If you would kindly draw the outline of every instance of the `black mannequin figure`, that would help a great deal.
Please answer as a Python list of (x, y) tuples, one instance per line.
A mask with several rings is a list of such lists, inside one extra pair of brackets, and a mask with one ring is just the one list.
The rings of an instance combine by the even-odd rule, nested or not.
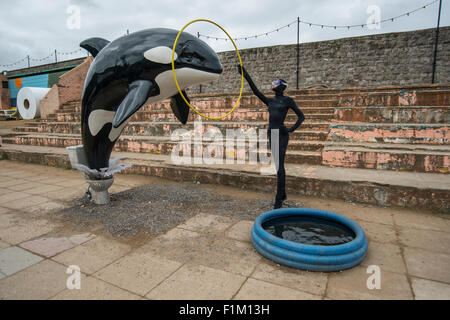
[[(253, 82), (249, 74), (246, 71), (244, 67), (243, 70), (244, 76), (253, 92), (263, 103), (267, 105), (269, 113), (269, 124), (268, 133), (269, 143), (272, 151), (271, 134), (271, 129), (279, 129), (279, 161), (277, 171), (277, 192), (274, 205), (274, 209), (281, 208), (284, 200), (286, 200), (285, 183), (285, 169), (284, 164), (286, 152), (289, 140), (289, 133), (295, 131), (305, 119), (305, 118), (302, 112), (297, 106), (295, 102), (292, 98), (282, 95), (288, 84), (282, 79), (275, 79), (272, 83), (272, 89), (275, 93), (274, 98), (268, 98), (261, 93)], [(295, 124), (290, 128), (285, 128), (284, 121), (289, 109), (291, 109), (297, 114), (298, 118)], [(239, 65), (238, 68), (239, 74), (241, 74), (241, 68)]]

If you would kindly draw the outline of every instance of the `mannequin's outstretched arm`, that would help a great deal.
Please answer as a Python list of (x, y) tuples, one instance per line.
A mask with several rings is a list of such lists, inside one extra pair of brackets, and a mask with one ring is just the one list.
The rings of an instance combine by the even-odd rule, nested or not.
[[(258, 90), (258, 89), (252, 80), (250, 76), (247, 72), (243, 66), (242, 68), (244, 73), (244, 77), (248, 83), (253, 92), (264, 104), (268, 105), (269, 102), (267, 97)], [(239, 74), (242, 74), (241, 67), (239, 64), (238, 67)]]

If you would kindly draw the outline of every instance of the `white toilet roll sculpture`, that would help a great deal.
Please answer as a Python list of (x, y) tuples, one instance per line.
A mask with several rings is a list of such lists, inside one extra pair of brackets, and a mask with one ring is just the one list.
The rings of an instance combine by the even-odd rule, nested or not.
[(40, 101), (48, 92), (50, 90), (49, 88), (29, 87), (24, 87), (19, 90), (17, 97), (17, 107), (22, 118), (28, 120), (40, 117), (40, 111), (39, 107)]

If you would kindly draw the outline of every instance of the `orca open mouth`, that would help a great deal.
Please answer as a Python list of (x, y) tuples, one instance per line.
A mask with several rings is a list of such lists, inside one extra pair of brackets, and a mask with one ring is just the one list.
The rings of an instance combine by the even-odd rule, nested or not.
[(179, 66), (181, 68), (185, 67), (197, 70), (220, 75), (223, 71), (223, 68), (219, 61), (216, 63), (197, 64), (187, 63), (180, 63)]

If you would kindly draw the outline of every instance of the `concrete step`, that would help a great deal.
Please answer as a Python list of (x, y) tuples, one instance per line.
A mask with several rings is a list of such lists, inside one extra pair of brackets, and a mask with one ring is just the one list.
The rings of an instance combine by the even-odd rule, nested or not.
[[(250, 129), (259, 130), (267, 130), (267, 122), (250, 122), (246, 121), (239, 122), (207, 121), (196, 124), (192, 122), (183, 125), (177, 121), (152, 121), (150, 122), (129, 122), (125, 127), (122, 133), (126, 135), (136, 135), (140, 136), (144, 135), (149, 136), (156, 136), (171, 135), (173, 131), (178, 129), (191, 130), (195, 128), (197, 130), (220, 129), (221, 133), (226, 136), (226, 129), (241, 129), (245, 131)], [(37, 128), (37, 132), (48, 133), (66, 133), (81, 134), (81, 124), (77, 122), (48, 122), (42, 122)], [(327, 131), (329, 128), (329, 123), (325, 122), (312, 122), (306, 121), (296, 130), (301, 131)], [(285, 124), (287, 127), (291, 126), (295, 123), (291, 121), (286, 121)], [(16, 131), (28, 132), (21, 127)]]
[[(220, 108), (231, 109), (237, 102), (238, 95), (232, 97), (221, 95), (220, 96), (208, 97), (202, 98), (193, 96), (189, 98), (191, 103), (198, 111), (212, 110)], [(294, 100), (300, 109), (307, 107), (328, 107), (328, 108), (336, 106), (338, 99), (326, 99), (320, 100), (308, 99), (300, 99), (294, 98)], [(261, 108), (266, 106), (255, 96), (248, 97), (242, 97), (237, 108)], [(170, 100), (166, 100), (146, 106), (146, 109), (150, 111), (159, 110), (166, 108), (170, 109)], [(267, 96), (269, 97), (273, 96), (273, 94)]]
[(34, 132), (38, 132), (38, 127), (36, 126), (21, 126), (19, 127), (15, 127), (13, 130), (13, 131), (21, 133), (26, 132), (24, 133)]
[(333, 107), (337, 106), (338, 101), (337, 99), (327, 100), (320, 100), (294, 99), (294, 100), (299, 108), (301, 109), (305, 107)]
[[(286, 164), (286, 187), (288, 195), (293, 194), (304, 196), (313, 196), (328, 199), (339, 199), (372, 205), (422, 208), (446, 213), (450, 212), (450, 181), (447, 175), (430, 173), (400, 172), (395, 171), (345, 168), (335, 168), (324, 166)], [(180, 164), (173, 164), (169, 156), (149, 154), (131, 153), (112, 153), (113, 158), (120, 157), (126, 162), (133, 163), (132, 167), (127, 169), (124, 173), (129, 173), (156, 176), (178, 181), (186, 181), (227, 185), (259, 191), (274, 192), (276, 187), (276, 176), (269, 173), (265, 166), (245, 164), (220, 164), (210, 165), (190, 163)], [(64, 148), (56, 148), (5, 144), (0, 150), (11, 160), (29, 162), (61, 167), (70, 168), (67, 152)]]
[(373, 142), (419, 144), (449, 144), (450, 140), (450, 132), (448, 124), (432, 124), (428, 123), (422, 124), (408, 123), (396, 124), (382, 123), (378, 124), (372, 123), (350, 123), (330, 123), (330, 133), (328, 139), (335, 142)]
[[(224, 114), (228, 113), (235, 104), (220, 104), (209, 101), (204, 101), (207, 102), (196, 106), (196, 101), (191, 101), (194, 108), (200, 112), (218, 112)], [(267, 111), (267, 106), (258, 100), (251, 104), (240, 103), (234, 113), (245, 112)], [(151, 104), (152, 105), (145, 105), (138, 111), (166, 112), (171, 112), (170, 102), (166, 99), (165, 101)], [(333, 113), (335, 107), (319, 106), (302, 106), (301, 110), (304, 114), (317, 113)], [(60, 113), (81, 112), (81, 103), (76, 105), (64, 105), (54, 112), (56, 113)]]
[[(230, 156), (229, 152), (233, 152), (233, 156), (248, 157), (250, 153), (265, 153), (266, 156), (270, 154), (267, 140), (255, 141), (250, 147), (248, 139), (235, 139), (231, 145), (227, 145), (227, 140), (218, 140), (215, 142), (204, 140), (200, 143), (195, 142), (193, 138), (187, 140), (173, 140), (169, 137), (147, 137), (125, 136), (123, 134), (115, 144), (114, 151), (121, 152), (149, 153), (154, 154), (163, 154), (170, 155), (173, 151), (184, 154), (194, 154), (195, 150), (202, 153), (207, 152), (213, 156), (217, 156), (223, 158)], [(65, 147), (78, 145), (82, 144), (81, 136), (72, 134), (30, 134), (8, 137), (4, 138), (4, 143), (23, 145), (51, 147)], [(300, 163), (319, 164), (322, 162), (321, 151), (313, 150), (314, 142), (291, 141), (286, 156), (286, 162), (293, 163)]]
[(378, 106), (446, 106), (450, 105), (450, 89), (414, 88), (399, 88), (395, 90), (390, 90), (385, 92), (370, 88), (365, 92), (361, 91), (353, 92), (343, 92), (339, 94), (338, 106), (347, 107)]
[(334, 113), (334, 120), (339, 121), (348, 122), (353, 121), (371, 123), (450, 123), (450, 106), (396, 106), (392, 107), (386, 106), (367, 106), (365, 107), (336, 107)]
[[(178, 121), (175, 117), (171, 110), (161, 110), (157, 111), (138, 111), (131, 117), (131, 121), (171, 121)], [(234, 112), (220, 121), (268, 121), (269, 117), (267, 110), (258, 112), (248, 111), (238, 111)], [(45, 121), (76, 122), (80, 122), (81, 118), (81, 114), (78, 112), (60, 112), (49, 115)], [(326, 112), (322, 110), (318, 110), (318, 113), (305, 113), (305, 119), (317, 121), (321, 120), (324, 121), (330, 121), (333, 117), (333, 112)], [(219, 117), (225, 115), (229, 110), (224, 109), (223, 112), (209, 111), (202, 114), (211, 117)], [(298, 118), (293, 112), (289, 112), (286, 118), (287, 121), (294, 121)], [(188, 121), (194, 121), (200, 117), (191, 110)]]
[(435, 146), (423, 145), (417, 148), (416, 145), (402, 145), (402, 148), (386, 148), (385, 144), (370, 143), (363, 146), (353, 146), (333, 144), (325, 145), (322, 152), (322, 164), (327, 166), (353, 168), (392, 170), (424, 172), (441, 173), (448, 174), (450, 167), (450, 146)]

